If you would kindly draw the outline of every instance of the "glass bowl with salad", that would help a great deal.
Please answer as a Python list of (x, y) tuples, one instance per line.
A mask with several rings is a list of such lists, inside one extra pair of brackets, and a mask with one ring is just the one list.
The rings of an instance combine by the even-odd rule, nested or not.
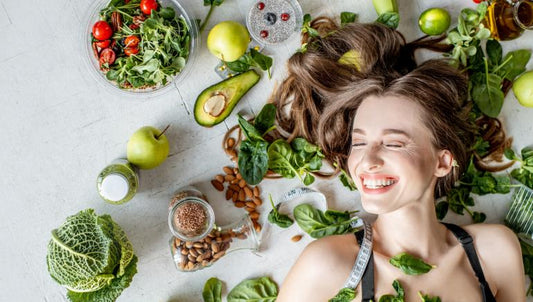
[(150, 96), (164, 92), (172, 87), (171, 83), (176, 84), (186, 77), (191, 70), (195, 60), (195, 56), (199, 47), (198, 30), (195, 20), (190, 16), (182, 4), (176, 0), (97, 0), (93, 6), (87, 21), (84, 37), (84, 56), (91, 72), (100, 83), (115, 90), (119, 90), (131, 95), (144, 96)]

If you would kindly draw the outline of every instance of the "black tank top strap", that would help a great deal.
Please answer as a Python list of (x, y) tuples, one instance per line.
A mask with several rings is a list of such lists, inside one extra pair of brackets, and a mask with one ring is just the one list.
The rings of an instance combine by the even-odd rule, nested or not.
[(471, 236), (462, 228), (458, 226), (453, 224), (443, 223), (454, 235), (462, 245), (469, 261), (479, 282), (483, 297), (483, 301), (488, 302), (496, 302), (495, 297), (494, 297), (486, 280), (478, 257), (473, 244), (473, 240)]
[[(365, 270), (361, 279), (362, 302), (369, 302), (374, 301), (374, 273), (373, 256), (372, 252), (368, 261), (368, 265), (366, 266)], [(354, 233), (358, 243), (361, 247), (363, 241), (364, 235), (364, 230), (357, 231), (359, 232)]]

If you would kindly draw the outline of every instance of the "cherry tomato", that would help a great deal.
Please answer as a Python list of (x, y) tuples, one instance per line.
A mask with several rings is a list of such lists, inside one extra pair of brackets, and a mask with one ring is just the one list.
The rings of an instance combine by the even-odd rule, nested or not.
[(110, 40), (105, 40), (101, 41), (95, 42), (96, 46), (99, 46), (97, 47), (104, 49), (102, 48), (106, 48), (110, 46), (111, 42)]
[(139, 51), (140, 50), (136, 47), (127, 47), (125, 48), (124, 49), (124, 53), (128, 56), (134, 55), (138, 53)]
[(124, 42), (125, 47), (130, 48), (136, 48), (138, 45), (140, 41), (140, 40), (137, 36), (133, 35), (131, 35), (127, 37)]
[(101, 51), (99, 60), (100, 66), (101, 67), (105, 64), (106, 64), (107, 62), (108, 66), (114, 63), (115, 59), (116, 58), (115, 53), (112, 49), (108, 48), (106, 48)]
[(157, 10), (158, 5), (156, 1), (157, 0), (141, 0), (140, 5), (141, 11), (146, 15), (150, 15), (152, 10)]
[(484, 1), (485, 0), (473, 0), (474, 3), (478, 4)]
[(113, 31), (110, 25), (105, 21), (102, 20), (97, 22), (93, 25), (92, 32), (92, 33), (95, 39), (100, 40), (105, 40), (109, 39), (112, 35)]

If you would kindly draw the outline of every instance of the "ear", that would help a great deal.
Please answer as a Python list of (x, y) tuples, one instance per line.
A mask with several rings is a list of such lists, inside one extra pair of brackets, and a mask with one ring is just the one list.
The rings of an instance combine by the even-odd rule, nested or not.
[(434, 175), (437, 177), (443, 177), (450, 173), (450, 172), (453, 168), (453, 156), (449, 150), (442, 150), (437, 153), (438, 159), (438, 160)]

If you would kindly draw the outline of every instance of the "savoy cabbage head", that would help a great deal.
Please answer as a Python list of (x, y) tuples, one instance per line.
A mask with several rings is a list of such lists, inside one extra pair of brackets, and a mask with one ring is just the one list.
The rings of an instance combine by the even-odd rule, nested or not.
[(64, 286), (69, 290), (67, 296), (72, 302), (95, 301), (110, 302), (115, 301), (124, 289), (128, 287), (136, 271), (136, 265), (137, 259), (133, 252), (132, 246), (123, 230), (107, 215), (97, 216), (92, 209), (87, 209), (69, 217), (59, 228), (52, 231), (52, 237), (48, 245), (47, 263), (50, 275), (56, 282)]

